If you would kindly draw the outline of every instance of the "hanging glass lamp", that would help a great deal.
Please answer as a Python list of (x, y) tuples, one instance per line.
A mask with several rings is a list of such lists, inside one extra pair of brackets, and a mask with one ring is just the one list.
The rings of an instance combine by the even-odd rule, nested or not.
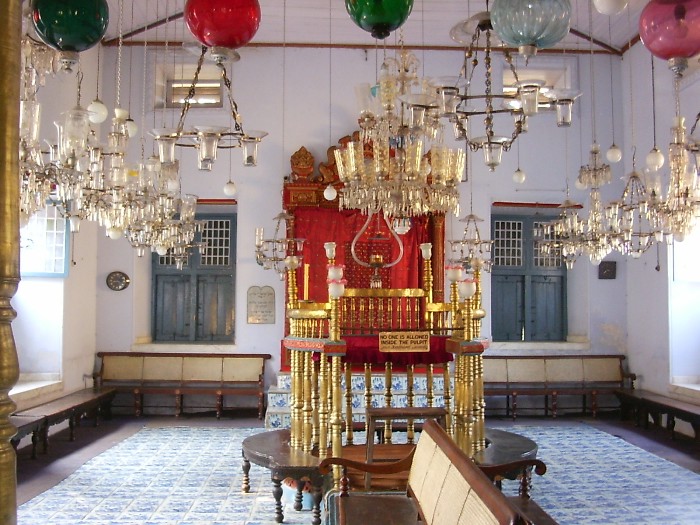
[(643, 9), (639, 19), (639, 33), (643, 44), (654, 56), (667, 60), (676, 61), (687, 64), (687, 60), (700, 52), (700, 0), (651, 0)]
[(527, 58), (534, 55), (538, 49), (548, 48), (553, 46), (568, 34), (570, 25), (571, 5), (569, 0), (494, 0), (491, 10), (491, 21), (494, 30), (503, 41), (509, 45), (518, 47), (520, 54)]
[(235, 49), (246, 45), (255, 35), (259, 27), (261, 16), (261, 10), (258, 0), (188, 0), (185, 5), (184, 12), (184, 17), (187, 27), (195, 38), (202, 44), (209, 47), (221, 47)]
[(34, 26), (39, 37), (49, 46), (59, 51), (82, 52), (92, 47), (99, 42), (105, 33), (109, 22), (109, 8), (106, 0), (95, 0), (91, 1), (79, 0), (34, 0), (33, 5), (32, 18)]
[(412, 10), (413, 4), (413, 0), (345, 0), (346, 10), (354, 22), (361, 28), (366, 31), (370, 32), (373, 37), (379, 39), (384, 39), (393, 31), (398, 28), (406, 21)]

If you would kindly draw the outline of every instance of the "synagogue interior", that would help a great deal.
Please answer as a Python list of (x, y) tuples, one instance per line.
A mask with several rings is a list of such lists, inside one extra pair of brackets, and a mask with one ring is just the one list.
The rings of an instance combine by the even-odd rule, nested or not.
[(6, 0), (0, 8), (0, 125), (0, 480), (0, 525), (147, 524), (590, 523), (695, 523), (700, 511), (700, 283), (695, 262), (700, 255), (700, 0), (42, 0)]

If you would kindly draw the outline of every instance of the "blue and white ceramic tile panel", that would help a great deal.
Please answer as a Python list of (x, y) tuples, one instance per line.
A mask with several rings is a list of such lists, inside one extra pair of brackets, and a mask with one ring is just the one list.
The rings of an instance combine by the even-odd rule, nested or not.
[[(277, 385), (270, 387), (267, 395), (268, 407), (266, 414), (266, 428), (281, 428), (289, 426), (289, 395), (291, 380), (289, 373), (280, 373), (278, 376)], [(351, 375), (353, 416), (354, 421), (364, 421), (365, 403), (365, 376), (362, 372)], [(393, 393), (392, 406), (399, 407), (407, 406), (407, 375), (402, 373), (394, 373), (392, 377), (392, 389)], [(385, 406), (384, 392), (386, 383), (384, 373), (373, 373), (371, 378), (372, 406), (376, 408)], [(427, 397), (427, 377), (423, 374), (415, 374), (414, 379), (414, 406), (421, 407), (428, 406)], [(433, 406), (444, 406), (443, 394), (444, 378), (441, 374), (436, 373), (433, 378)], [(345, 380), (343, 375), (342, 384), (344, 389)]]
[[(250, 473), (251, 493), (242, 494), (241, 443), (244, 438), (263, 429), (169, 427), (144, 429), (91, 460), (61, 483), (18, 508), (18, 525), (275, 525), (269, 471), (252, 464)], [(539, 448), (539, 455), (548, 465), (548, 473), (533, 480), (533, 498), (562, 525), (616, 525), (620, 524), (697, 525), (700, 514), (700, 476), (584, 424), (573, 424), (569, 426), (512, 426), (507, 429), (535, 439)], [(309, 525), (312, 519), (310, 511), (295, 512), (289, 502), (283, 509), (287, 525)], [(517, 492), (516, 482), (505, 482), (504, 492)]]

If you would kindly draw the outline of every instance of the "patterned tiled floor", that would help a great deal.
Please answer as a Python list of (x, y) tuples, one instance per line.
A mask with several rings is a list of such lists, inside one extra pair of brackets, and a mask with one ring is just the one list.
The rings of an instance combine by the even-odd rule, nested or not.
[[(145, 428), (91, 460), (58, 485), (24, 504), (18, 510), (18, 525), (48, 524), (53, 525), (274, 525), (274, 507), (268, 471), (253, 465), (251, 471), (251, 493), (241, 494), (241, 443), (244, 438), (263, 429), (204, 428), (199, 427)], [(539, 446), (539, 455), (548, 465), (547, 475), (534, 480), (533, 498), (561, 524), (696, 524), (700, 515), (700, 476), (584, 424), (552, 427), (521, 426), (514, 430), (535, 440)], [(285, 509), (285, 524), (310, 524), (310, 512), (295, 512), (288, 504)], [(506, 491), (516, 491), (514, 484), (504, 487)]]

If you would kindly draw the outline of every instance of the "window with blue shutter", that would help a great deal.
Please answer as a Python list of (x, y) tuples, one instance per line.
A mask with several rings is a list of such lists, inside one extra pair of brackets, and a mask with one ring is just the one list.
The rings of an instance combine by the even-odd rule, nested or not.
[(540, 249), (539, 242), (544, 239), (542, 225), (550, 220), (545, 216), (515, 216), (493, 215), (492, 222), (493, 253), (491, 317), (492, 323), (492, 336), (494, 341), (565, 341), (567, 333), (566, 286), (566, 271), (560, 252), (545, 253)]
[(233, 342), (235, 321), (235, 263), (236, 215), (198, 215), (196, 219), (204, 221), (202, 230), (194, 241), (203, 243), (202, 248), (193, 250), (187, 263), (181, 271), (176, 268), (174, 258), (167, 254), (163, 256), (153, 254), (153, 340), (159, 342)]

